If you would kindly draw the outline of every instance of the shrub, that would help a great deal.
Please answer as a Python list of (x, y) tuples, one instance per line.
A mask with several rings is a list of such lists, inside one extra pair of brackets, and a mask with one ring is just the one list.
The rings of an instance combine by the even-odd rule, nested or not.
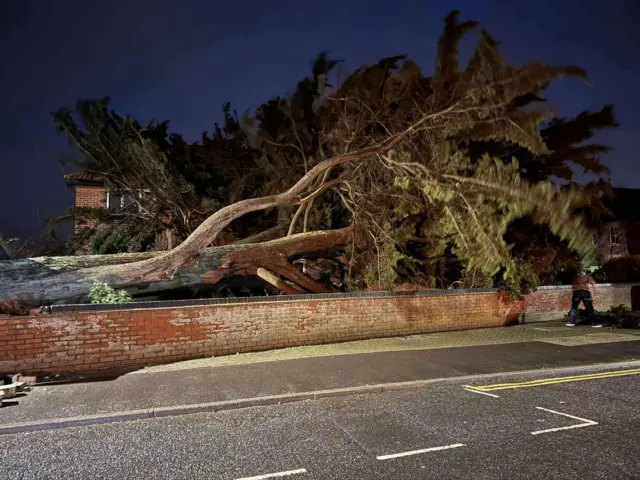
[(509, 290), (511, 300), (518, 300), (524, 298), (524, 296), (535, 291), (540, 284), (539, 278), (530, 263), (520, 258), (516, 258), (509, 276), (506, 280), (506, 285), (508, 292)]
[(93, 235), (90, 240), (92, 253), (100, 255), (105, 254), (113, 254), (125, 252), (127, 251), (128, 239), (119, 231), (111, 229), (107, 229)]
[(107, 284), (95, 281), (90, 290), (89, 295), (92, 304), (119, 304), (132, 302), (132, 296), (125, 290), (116, 290)]
[(602, 319), (603, 323), (609, 323), (612, 327), (623, 328), (640, 328), (640, 312), (630, 311), (625, 305), (620, 305), (615, 307), (611, 307), (609, 311), (598, 314)]
[(121, 226), (103, 230), (94, 234), (90, 239), (91, 250), (93, 254), (114, 254), (126, 252), (131, 253), (149, 251), (153, 249), (155, 241), (155, 232), (152, 227), (137, 228), (134, 226)]

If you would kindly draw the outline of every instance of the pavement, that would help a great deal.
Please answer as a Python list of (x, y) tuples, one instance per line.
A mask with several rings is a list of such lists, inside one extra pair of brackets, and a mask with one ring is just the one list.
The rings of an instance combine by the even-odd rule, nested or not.
[(373, 340), (287, 349), (196, 360), (148, 368), (103, 381), (90, 381), (40, 385), (26, 395), (8, 402), (0, 411), (0, 434), (5, 433), (54, 428), (204, 412), (360, 393), (419, 388), (424, 384), (475, 375), (556, 368), (640, 359), (640, 330), (567, 328), (559, 321), (497, 328)]
[(453, 379), (412, 390), (343, 396), (261, 407), (0, 436), (3, 454), (0, 458), (0, 470), (6, 478), (35, 479), (64, 479), (106, 478), (258, 480), (270, 478), (313, 479), (502, 479), (537, 478), (626, 480), (640, 478), (640, 458), (637, 454), (640, 431), (637, 396), (640, 386), (640, 361), (614, 367), (604, 364), (586, 368), (565, 368), (560, 379), (559, 371), (482, 375), (461, 381)]

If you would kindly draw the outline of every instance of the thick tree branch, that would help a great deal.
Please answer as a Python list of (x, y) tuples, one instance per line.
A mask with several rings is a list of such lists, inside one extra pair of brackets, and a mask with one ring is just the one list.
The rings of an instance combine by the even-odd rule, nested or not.
[[(134, 294), (150, 293), (174, 288), (216, 283), (230, 275), (255, 275), (258, 267), (272, 268), (272, 264), (280, 268), (288, 258), (343, 247), (351, 242), (352, 228), (307, 233), (256, 244), (239, 244), (204, 249), (197, 262), (181, 270), (171, 279), (138, 282), (130, 279), (136, 274), (136, 266), (163, 254), (154, 252), (130, 254), (102, 255), (65, 257), (49, 257), (4, 261), (0, 261), (0, 303), (12, 300), (31, 306), (61, 302), (67, 303), (81, 300), (86, 296), (94, 281), (104, 282), (116, 288), (126, 288)], [(128, 269), (133, 275), (121, 276), (120, 272)]]
[(256, 272), (258, 277), (264, 280), (268, 283), (272, 285), (286, 294), (293, 295), (302, 293), (306, 293), (304, 291), (300, 291), (292, 286), (288, 284), (272, 272), (264, 268), (258, 267)]
[(279, 274), (284, 277), (312, 293), (330, 293), (333, 291), (326, 286), (316, 281), (301, 271), (296, 267), (287, 262), (283, 262), (274, 267), (274, 270)]
[(269, 229), (264, 231), (232, 243), (235, 244), (240, 244), (259, 243), (274, 240), (282, 237), (286, 235), (286, 226), (283, 224), (279, 224)]

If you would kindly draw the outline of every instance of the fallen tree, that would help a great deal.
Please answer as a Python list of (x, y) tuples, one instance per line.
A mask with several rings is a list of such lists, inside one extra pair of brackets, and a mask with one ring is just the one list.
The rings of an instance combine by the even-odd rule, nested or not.
[[(417, 64), (398, 55), (352, 73), (333, 93), (324, 90), (330, 62), (314, 70), (314, 78), (302, 80), (291, 99), (276, 99), (263, 106), (255, 118), (246, 118), (243, 155), (250, 156), (256, 166), (251, 172), (258, 189), (239, 188), (238, 196), (211, 210), (212, 202), (186, 201), (192, 189), (166, 168), (168, 153), (127, 119), (104, 117), (104, 105), (98, 121), (90, 118), (84, 132), (69, 121), (70, 115), (64, 114), (58, 128), (67, 131), (86, 159), (86, 169), (102, 174), (113, 186), (131, 191), (152, 191), (148, 197), (141, 196), (135, 214), (147, 218), (184, 218), (180, 223), (189, 234), (177, 247), (162, 253), (100, 260), (62, 260), (52, 276), (50, 267), (55, 261), (28, 263), (5, 267), (0, 298), (31, 303), (53, 302), (84, 296), (93, 280), (141, 292), (200, 282), (216, 283), (233, 270), (257, 276), (290, 293), (297, 291), (321, 292), (329, 290), (287, 262), (290, 256), (345, 245), (345, 265), (364, 287), (391, 288), (403, 275), (423, 284), (432, 258), (455, 255), (469, 271), (477, 271), (490, 278), (498, 274), (512, 279), (518, 270), (503, 235), (511, 222), (524, 216), (544, 225), (583, 257), (592, 254), (592, 236), (577, 211), (592, 201), (586, 190), (575, 185), (560, 189), (547, 180), (535, 182), (523, 178), (517, 159), (503, 154), (494, 157), (486, 144), (494, 142), (525, 150), (536, 158), (549, 153), (539, 127), (551, 117), (549, 109), (530, 102), (554, 79), (564, 76), (587, 77), (582, 69), (572, 66), (548, 66), (537, 63), (516, 67), (507, 65), (494, 39), (485, 32), (465, 69), (459, 69), (458, 45), (463, 35), (477, 25), (474, 21), (458, 22), (458, 11), (447, 16), (433, 76), (424, 76)], [(280, 234), (285, 238), (259, 243), (241, 243), (218, 250), (207, 249), (221, 234), (246, 217), (263, 211), (275, 212), (279, 223), (263, 235), (252, 236), (244, 242), (264, 241)], [(412, 240), (424, 245), (418, 257), (409, 250)], [(152, 209), (155, 196), (163, 208)], [(198, 226), (192, 230), (193, 218), (198, 218)]]
[(294, 290), (285, 280), (295, 283), (303, 288), (302, 292), (323, 293), (331, 291), (326, 286), (317, 282), (290, 263), (291, 257), (342, 248), (351, 241), (352, 231), (347, 228), (341, 230), (310, 232), (258, 244), (238, 244), (204, 249), (195, 262), (177, 272), (171, 278), (132, 282), (130, 278), (121, 276), (119, 272), (128, 271), (126, 267), (152, 260), (159, 255), (155, 252), (144, 253), (61, 257), (45, 257), (7, 261), (0, 261), (0, 304), (10, 301), (20, 301), (23, 305), (34, 306), (63, 302), (71, 303), (83, 300), (94, 282), (103, 282), (117, 288), (125, 288), (135, 295), (144, 294), (182, 287), (191, 287), (206, 284), (214, 284), (226, 277), (234, 275), (256, 275), (259, 268), (267, 269), (280, 281), (276, 286), (281, 288), (283, 283)]

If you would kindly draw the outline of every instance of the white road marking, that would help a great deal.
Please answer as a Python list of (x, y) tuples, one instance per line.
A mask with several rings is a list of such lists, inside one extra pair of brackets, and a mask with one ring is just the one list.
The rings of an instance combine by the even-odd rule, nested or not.
[(303, 473), (307, 473), (306, 469), (302, 468), (301, 469), (286, 471), (267, 474), (249, 477), (244, 477), (235, 480), (260, 480), (264, 479), (282, 477), (294, 475)]
[(583, 422), (583, 423), (573, 425), (565, 427), (561, 427), (549, 429), (542, 430), (531, 432), (532, 435), (535, 435), (560, 431), (591, 426), (598, 425), (598, 422), (571, 415), (564, 413), (552, 410), (541, 407), (536, 407), (537, 409), (545, 411), (570, 418), (576, 420)]
[(481, 391), (468, 388), (463, 388), (464, 390), (475, 393), (482, 394), (492, 397), (496, 398), (500, 398), (499, 395), (493, 394), (486, 392)]
[(384, 460), (402, 457), (414, 455), (431, 452), (445, 450), (467, 446), (464, 444), (458, 443), (456, 444), (448, 445), (444, 446), (434, 447), (423, 449), (392, 454), (379, 456), (375, 457), (379, 460)]

